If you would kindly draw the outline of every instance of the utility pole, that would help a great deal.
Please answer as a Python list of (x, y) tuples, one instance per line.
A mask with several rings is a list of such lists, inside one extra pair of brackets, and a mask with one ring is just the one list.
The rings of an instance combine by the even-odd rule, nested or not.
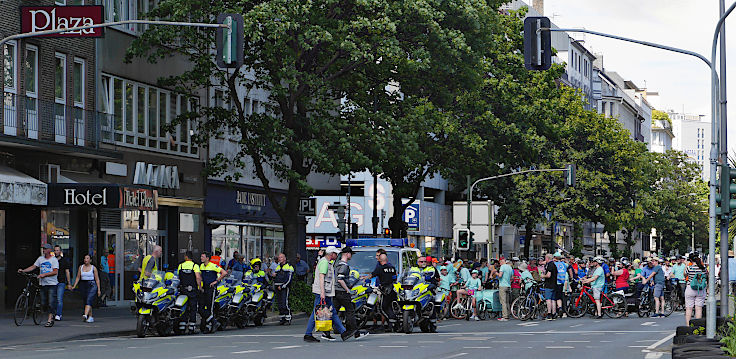
[[(727, 128), (727, 115), (726, 72), (726, 32), (724, 23), (720, 29), (720, 112), (720, 149), (721, 163), (723, 164), (722, 171), (726, 168), (726, 173), (721, 173), (723, 183), (728, 187), (730, 180), (730, 171), (728, 165)], [(728, 254), (729, 240), (728, 242), (729, 213), (725, 212), (721, 219), (721, 284), (727, 288), (721, 288), (721, 316), (728, 317), (729, 286), (725, 285), (729, 283), (728, 272)], [(725, 12), (725, 0), (719, 0), (719, 16), (723, 16)], [(729, 205), (729, 199), (724, 197), (723, 201)]]
[(372, 224), (373, 236), (376, 237), (378, 236), (378, 222), (379, 222), (377, 205), (378, 201), (377, 199), (378, 193), (377, 189), (378, 185), (378, 178), (377, 173), (374, 173), (373, 180), (374, 180), (373, 187), (373, 209)]
[(352, 228), (351, 207), (351, 189), (352, 185), (351, 180), (352, 175), (351, 172), (348, 176), (348, 187), (346, 199), (347, 203), (347, 217), (346, 221), (347, 226), (346, 230), (348, 234), (349, 235), (345, 238), (353, 238)]

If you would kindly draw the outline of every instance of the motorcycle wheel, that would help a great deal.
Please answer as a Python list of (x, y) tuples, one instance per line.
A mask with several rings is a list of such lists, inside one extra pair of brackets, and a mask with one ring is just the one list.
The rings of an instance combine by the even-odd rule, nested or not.
[(403, 330), (405, 334), (411, 334), (413, 331), (413, 320), (410, 310), (409, 312), (408, 310), (403, 312)]
[(145, 337), (150, 323), (148, 317), (144, 315), (138, 315), (137, 317), (136, 334), (138, 338), (143, 338)]
[(253, 317), (253, 322), (255, 326), (262, 326), (263, 324), (263, 318), (261, 315), (257, 315)]
[(431, 332), (430, 324), (432, 323), (428, 322), (422, 322), (424, 323), (420, 324), (420, 328), (423, 333), (427, 333)]

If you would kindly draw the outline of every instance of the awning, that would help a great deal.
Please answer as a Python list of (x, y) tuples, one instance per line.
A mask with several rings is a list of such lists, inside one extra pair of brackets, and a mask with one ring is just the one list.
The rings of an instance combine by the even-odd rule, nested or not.
[(37, 205), (43, 206), (47, 205), (47, 185), (43, 182), (14, 169), (4, 166), (0, 166), (0, 202)]
[(110, 183), (94, 176), (90, 174), (84, 173), (74, 172), (61, 170), (58, 179), (58, 183), (68, 184), (75, 183)]

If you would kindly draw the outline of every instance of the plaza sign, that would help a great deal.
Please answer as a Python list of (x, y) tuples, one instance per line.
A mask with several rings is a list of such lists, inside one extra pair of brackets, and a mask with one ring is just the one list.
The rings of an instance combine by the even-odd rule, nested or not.
[[(29, 33), (50, 30), (57, 30), (99, 24), (104, 22), (104, 13), (103, 6), (97, 5), (91, 5), (87, 6), (25, 6), (21, 7), (21, 33)], [(69, 31), (56, 34), (42, 35), (38, 37), (103, 37), (103, 28), (91, 28), (81, 30)]]

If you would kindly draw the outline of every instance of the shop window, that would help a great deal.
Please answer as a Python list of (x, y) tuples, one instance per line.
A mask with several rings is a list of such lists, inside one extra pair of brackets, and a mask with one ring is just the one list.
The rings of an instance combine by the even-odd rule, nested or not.
[(199, 232), (199, 215), (197, 214), (184, 213), (180, 213), (180, 226), (179, 231), (184, 232)]
[(128, 229), (139, 229), (158, 230), (158, 211), (145, 211), (133, 210), (131, 211), (123, 211), (123, 228)]

